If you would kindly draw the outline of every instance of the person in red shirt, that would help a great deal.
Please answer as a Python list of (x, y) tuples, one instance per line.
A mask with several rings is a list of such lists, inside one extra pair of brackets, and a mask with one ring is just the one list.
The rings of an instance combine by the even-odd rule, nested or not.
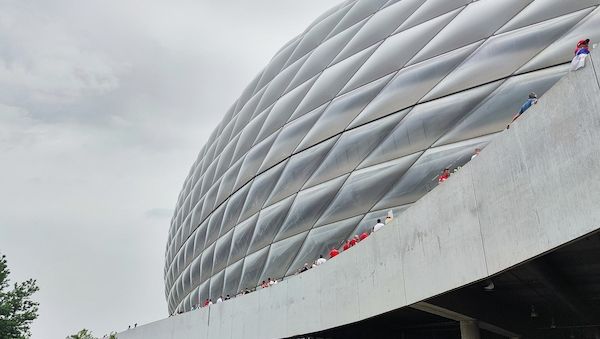
[(447, 180), (450, 176), (449, 168), (445, 168), (442, 173), (442, 175), (441, 173), (438, 179), (438, 182), (441, 183)]
[(345, 251), (349, 249), (350, 247), (349, 241), (347, 240), (345, 244), (343, 246), (343, 251)]
[(330, 251), (329, 256), (330, 254), (330, 259), (338, 255), (339, 253), (339, 251), (335, 248), (334, 248)]
[(349, 241), (349, 247), (352, 247), (356, 245), (357, 243), (357, 236), (353, 238)]
[(361, 241), (367, 238), (368, 236), (369, 235), (365, 232), (362, 233), (362, 235), (361, 233), (359, 237), (360, 241)]

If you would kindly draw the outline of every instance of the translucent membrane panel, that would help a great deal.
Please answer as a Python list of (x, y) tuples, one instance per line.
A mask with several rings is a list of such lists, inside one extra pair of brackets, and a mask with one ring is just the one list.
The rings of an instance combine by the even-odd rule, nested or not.
[(265, 109), (271, 105), (278, 99), (283, 95), (285, 90), (296, 75), (300, 69), (301, 66), (307, 61), (308, 55), (303, 57), (288, 67), (283, 71), (276, 76), (267, 87), (263, 95), (261, 100), (256, 109), (259, 111), (261, 111)]
[(330, 36), (335, 35), (353, 25), (359, 22), (378, 11), (388, 0), (370, 0), (366, 1), (362, 0), (356, 2), (350, 9), (346, 15), (341, 19), (337, 25), (330, 34)]
[(240, 159), (225, 172), (220, 186), (217, 195), (216, 205), (219, 205), (225, 201), (231, 194), (242, 164), (244, 159)]
[(310, 187), (337, 177), (343, 174), (349, 173), (355, 169), (364, 159), (390, 132), (398, 123), (403, 116), (398, 115), (391, 116), (343, 133), (321, 164), (306, 184), (305, 187)]
[(379, 11), (369, 18), (364, 26), (352, 39), (348, 45), (336, 58), (336, 62), (344, 59), (386, 38), (392, 34), (406, 18), (408, 18), (425, 0), (405, 0), (394, 4)]
[(289, 157), (300, 142), (314, 125), (326, 106), (324, 105), (309, 113), (287, 124), (278, 135), (277, 137), (259, 170), (259, 172), (267, 169)]
[(251, 98), (246, 105), (242, 108), (238, 114), (236, 122), (232, 134), (234, 136), (238, 134), (242, 130), (246, 128), (253, 117), (257, 111), (262, 112), (261, 110), (257, 110), (258, 103), (259, 103), (266, 89), (264, 88)]
[(257, 138), (257, 140), (262, 140), (275, 132), (282, 127), (286, 123), (308, 91), (312, 86), (316, 80), (316, 77), (308, 81), (286, 94), (276, 102), (265, 122), (260, 133)]
[(183, 288), (183, 284), (182, 279), (181, 280), (180, 278), (176, 284), (175, 298), (178, 304), (179, 304), (181, 300), (184, 296)]
[(190, 303), (193, 309), (194, 308), (198, 308), (201, 304), (199, 298), (199, 289), (196, 287), (190, 295)]
[(327, 102), (335, 97), (352, 76), (374, 51), (377, 46), (374, 46), (328, 68), (322, 73), (292, 116), (291, 120), (305, 114)]
[(186, 294), (190, 291), (191, 291), (191, 287), (190, 272), (190, 267), (187, 267), (183, 272), (181, 275), (181, 279), (182, 283), (183, 293)]
[(350, 125), (351, 128), (355, 127), (416, 104), (419, 100), (473, 52), (481, 43), (477, 43), (459, 49), (426, 61), (400, 70), (381, 92), (362, 112)]
[(502, 33), (520, 28), (574, 12), (600, 4), (597, 0), (577, 0), (573, 1), (555, 0), (536, 0), (517, 15), (498, 32)]
[(232, 119), (234, 120), (229, 120), (228, 119), (227, 124), (223, 130), (219, 133), (217, 146), (216, 151), (216, 153), (222, 155), (223, 151), (225, 148), (229, 143), (233, 136), (232, 134), (234, 127), (236, 118)]
[(185, 259), (186, 257), (185, 263), (186, 265), (190, 263), (194, 258), (194, 238), (193, 236), (189, 238), (188, 239), (185, 245)]
[(427, 95), (424, 100), (430, 100), (508, 76), (518, 69), (535, 55), (554, 41), (581, 19), (583, 15), (579, 14), (569, 15), (511, 32), (495, 36), (487, 40), (477, 51)]
[(418, 105), (405, 117), (395, 129), (371, 154), (359, 167), (364, 167), (380, 163), (388, 160), (395, 159), (426, 149), (435, 143), (447, 130), (453, 126), (471, 111), (499, 86), (499, 82), (481, 86), (471, 90), (426, 103)]
[(225, 271), (225, 275), (223, 292), (224, 296), (228, 296), (232, 297), (236, 295), (238, 291), (238, 287), (240, 283), (243, 266), (243, 260), (240, 260), (235, 263), (227, 267)]
[(221, 205), (211, 216), (208, 225), (206, 241), (205, 247), (215, 242), (219, 236), (221, 227), (221, 223), (222, 223), (225, 210), (225, 205)]
[(201, 257), (197, 257), (192, 263), (190, 267), (191, 267), (191, 285), (194, 287), (199, 285), (201, 281)]
[(204, 201), (204, 198), (199, 201), (198, 201), (194, 207), (191, 212), (191, 217), (190, 222), (193, 227), (197, 227), (202, 221), (202, 209)]
[(212, 212), (215, 206), (216, 199), (216, 195), (217, 195), (220, 183), (220, 181), (217, 181), (206, 194), (202, 210), (202, 216), (201, 218), (203, 219), (209, 216)]
[[(583, 20), (577, 24), (577, 26), (564, 35), (535, 57), (517, 72), (520, 73), (527, 72), (545, 67), (550, 66), (569, 61), (573, 58), (576, 42), (584, 38), (590, 38), (593, 44), (600, 40), (600, 30), (596, 29), (600, 26), (600, 9), (597, 8)], [(587, 13), (586, 9), (583, 13)]]
[(348, 125), (381, 90), (392, 76), (388, 76), (360, 88), (354, 91), (334, 99), (324, 112), (319, 120), (300, 144), (296, 150), (297, 151), (303, 150), (345, 130)]
[(221, 295), (222, 295), (224, 282), (224, 275), (225, 271), (223, 270), (213, 276), (210, 281), (210, 297), (214, 303)]
[(212, 272), (214, 253), (215, 245), (213, 244), (204, 251), (201, 258), (201, 281), (203, 282), (210, 278)]
[(421, 6), (406, 20), (400, 26), (396, 32), (403, 31), (426, 22), (434, 18), (455, 10), (473, 1), (471, 0), (428, 0)]
[(351, 236), (354, 235), (359, 235), (365, 232), (369, 235), (373, 228), (378, 221), (385, 222), (387, 216), (390, 212), (392, 214), (394, 219), (402, 218), (399, 215), (412, 205), (405, 205), (403, 206), (395, 207), (383, 210), (380, 210), (368, 213), (363, 218), (358, 224), (356, 229), (352, 232)]
[(194, 236), (195, 240), (195, 255), (202, 252), (204, 250), (206, 241), (206, 236), (208, 224), (208, 219), (201, 224), (195, 232)]
[(229, 255), (231, 249), (234, 230), (231, 230), (226, 234), (219, 238), (216, 244), (213, 263), (213, 275), (218, 272), (224, 269), (228, 261)]
[(177, 255), (177, 267), (176, 272), (181, 272), (185, 267), (185, 259), (183, 251), (179, 251)]
[(225, 233), (235, 226), (238, 221), (240, 213), (251, 185), (247, 184), (231, 196), (227, 202), (222, 222), (221, 234)]
[(455, 144), (443, 146), (438, 148), (429, 149), (399, 180), (393, 181), (396, 183), (393, 187), (377, 204), (374, 209), (381, 209), (413, 203), (424, 195), (438, 185), (438, 177), (442, 170), (447, 167), (452, 170), (457, 167), (463, 165), (470, 160), (472, 154), (475, 148), (482, 148), (490, 141), (490, 136), (484, 137)]
[(231, 162), (235, 148), (239, 139), (239, 134), (238, 136), (233, 138), (233, 139), (225, 148), (222, 152), (217, 167), (215, 174), (216, 178), (220, 177), (230, 168)]
[(228, 264), (232, 265), (231, 264), (238, 261), (243, 258), (246, 254), (254, 233), (255, 226), (258, 219), (258, 213), (237, 225), (234, 230), (233, 239), (231, 245), (231, 251), (230, 251)]
[[(208, 149), (203, 159), (203, 171), (206, 172), (208, 167), (211, 165), (214, 158), (215, 151), (217, 146), (213, 143), (211, 143), (211, 145)], [(214, 135), (211, 135), (212, 136), (208, 138), (210, 143), (213, 139)]]
[(247, 253), (252, 253), (272, 243), (274, 238), (281, 226), (293, 201), (296, 196), (292, 196), (261, 211), (256, 225), (250, 246)]
[(493, 0), (481, 0), (470, 4), (465, 8), (421, 50), (412, 62), (416, 63), (447, 52), (452, 50), (475, 42), (488, 37), (492, 35), (533, 0), (505, 0), (501, 1)]
[(198, 289), (199, 293), (198, 294), (199, 300), (201, 305), (204, 305), (205, 300), (209, 298), (210, 282), (211, 281), (207, 281), (200, 285), (200, 286)]
[(189, 312), (191, 309), (191, 303), (190, 298), (191, 297), (187, 296), (182, 303), (182, 308), (183, 312)]
[(403, 32), (392, 36), (385, 40), (361, 68), (356, 73), (342, 91), (344, 93), (377, 79), (401, 69), (420, 49), (447, 24), (459, 12), (455, 11), (432, 20)]
[(347, 176), (343, 176), (335, 179), (299, 192), (288, 214), (275, 239), (277, 241), (287, 238), (311, 229), (321, 214), (326, 208), (347, 178)]
[(291, 64), (316, 48), (329, 34), (336, 25), (348, 11), (349, 7), (333, 13), (328, 17), (318, 23), (309, 30), (305, 32), (302, 39), (290, 58), (286, 64)]
[(200, 177), (196, 182), (191, 191), (191, 199), (195, 205), (200, 199), (201, 197), (201, 189), (202, 185), (203, 177)]
[(269, 279), (279, 279), (283, 278), (291, 263), (295, 256), (298, 252), (308, 232), (306, 232), (272, 244), (270, 250), (263, 272), (260, 276), (259, 281), (265, 281)]
[(256, 75), (248, 86), (244, 90), (241, 95), (238, 99), (236, 103), (233, 117), (237, 117), (238, 113), (245, 105), (255, 93), (255, 90), (257, 87), (258, 82), (265, 71), (261, 71)]
[(328, 254), (331, 249), (340, 247), (343, 240), (347, 238), (355, 228), (357, 224), (361, 219), (363, 215), (345, 220), (311, 230), (303, 244), (300, 251), (289, 268), (286, 275), (293, 274), (306, 263), (311, 264), (322, 255), (328, 259)]
[(261, 250), (250, 255), (245, 258), (244, 263), (241, 280), (239, 288), (241, 290), (248, 288), (251, 289), (257, 286), (258, 284), (259, 277), (264, 267), (267, 257), (269, 251), (269, 247), (266, 247)]
[(259, 89), (263, 87), (273, 80), (281, 71), (291, 55), (293, 53), (301, 39), (301, 37), (298, 37), (290, 42), (279, 51), (270, 61), (266, 67), (258, 84)]
[(239, 173), (234, 189), (238, 189), (238, 188), (243, 186), (257, 174), (259, 168), (270, 149), (277, 135), (272, 135), (251, 149), (246, 156)]
[(391, 187), (391, 183), (395, 182), (401, 175), (405, 173), (414, 160), (412, 157), (407, 157), (353, 172), (348, 179), (333, 201), (316, 224), (317, 226), (327, 224), (368, 212), (382, 196), (388, 192)]
[(266, 207), (285, 198), (299, 191), (306, 181), (313, 173), (327, 153), (335, 143), (336, 139), (332, 138), (313, 147), (297, 154), (291, 157), (281, 175), (276, 185), (267, 201)]
[(280, 164), (270, 169), (256, 177), (253, 181), (241, 214), (240, 220), (244, 220), (250, 216), (258, 212), (263, 206), (266, 200), (271, 193), (275, 185), (283, 170), (285, 163), (280, 163)]
[(269, 113), (269, 108), (261, 113), (246, 126), (241, 132), (240, 137), (236, 146), (236, 150), (232, 159), (232, 163), (236, 161), (249, 151), (252, 146), (265, 120)]
[(321, 72), (332, 62), (335, 57), (357, 33), (364, 23), (364, 21), (358, 23), (321, 44), (310, 54), (307, 60), (297, 74), (290, 84), (287, 90), (289, 90), (310, 79)]
[(506, 81), (485, 101), (475, 110), (467, 116), (459, 123), (437, 141), (435, 145), (436, 146), (452, 143), (498, 132), (504, 129), (518, 111), (527, 98), (528, 93), (534, 92), (541, 96), (568, 72), (570, 66), (560, 66), (511, 78)]

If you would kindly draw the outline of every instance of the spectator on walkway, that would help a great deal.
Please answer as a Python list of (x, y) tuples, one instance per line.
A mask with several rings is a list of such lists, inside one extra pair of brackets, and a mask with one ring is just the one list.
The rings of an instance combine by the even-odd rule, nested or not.
[(271, 286), (277, 283), (277, 281), (275, 280), (270, 279), (272, 278), (268, 278), (268, 285)]
[(438, 178), (438, 182), (440, 183), (444, 182), (449, 179), (450, 175), (450, 173), (449, 168), (445, 168), (439, 176)]
[(589, 49), (589, 47), (590, 39), (586, 39), (584, 40), (580, 40), (577, 44), (576, 48), (574, 52), (575, 55), (577, 55), (580, 49), (585, 47)]
[(364, 233), (361, 233), (359, 237), (360, 241), (362, 241), (368, 237), (368, 236), (367, 232), (362, 232)]
[(477, 147), (474, 151), (473, 155), (471, 156), (471, 160), (472, 160), (479, 155), (481, 150), (478, 148)]
[(350, 247), (350, 244), (348, 239), (343, 246), (343, 251), (347, 251)]
[(378, 220), (377, 218), (377, 223), (375, 224), (373, 228), (373, 232), (376, 232), (384, 226), (384, 225), (379, 218)]
[(227, 294), (224, 300), (226, 301), (231, 299), (229, 298), (231, 298), (229, 294)]
[(303, 267), (300, 269), (299, 273), (302, 273), (308, 270), (309, 270), (309, 266), (308, 263), (305, 263)]
[(317, 262), (315, 262), (317, 266), (319, 266), (326, 262), (326, 259), (322, 256), (324, 255), (320, 255), (320, 257), (315, 261)]
[(358, 241), (358, 237), (356, 234), (356, 236), (350, 239), (349, 242), (349, 247), (351, 247), (355, 246), (358, 242), (357, 239)]
[(339, 252), (336, 248), (332, 248), (332, 249), (329, 253), (330, 259), (338, 255), (339, 253)]
[(219, 297), (216, 301), (216, 303), (220, 303), (223, 302), (223, 298), (224, 297), (220, 296)]
[(204, 303), (203, 306), (203, 307), (207, 307), (209, 304), (209, 299), (207, 298)]
[(384, 224), (386, 225), (393, 220), (393, 217), (389, 216), (387, 216), (384, 220)]
[[(537, 104), (538, 100), (537, 94), (533, 92), (531, 92), (528, 97), (528, 98), (525, 102), (521, 107), (519, 111), (513, 118), (511, 122), (511, 123), (518, 119), (520, 116), (532, 106), (536, 104)], [(510, 128), (510, 123), (507, 127), (507, 129)]]

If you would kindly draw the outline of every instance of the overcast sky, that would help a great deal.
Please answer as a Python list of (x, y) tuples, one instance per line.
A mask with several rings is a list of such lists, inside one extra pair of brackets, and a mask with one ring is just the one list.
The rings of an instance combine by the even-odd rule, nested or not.
[(0, 0), (0, 252), (7, 256), (13, 282), (35, 277), (42, 290), (34, 297), (41, 303), (40, 316), (33, 326), (33, 339), (63, 338), (83, 328), (91, 329), (96, 336), (126, 329), (129, 324), (141, 324), (167, 317), (163, 280), (164, 250), (171, 214), (183, 181), (199, 150), (222, 116), (248, 83), (283, 44), (301, 32), (314, 18), (341, 0), (171, 0)]

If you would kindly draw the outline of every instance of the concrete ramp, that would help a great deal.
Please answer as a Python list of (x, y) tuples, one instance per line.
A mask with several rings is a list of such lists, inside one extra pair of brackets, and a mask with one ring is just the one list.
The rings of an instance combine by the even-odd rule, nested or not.
[(445, 182), (417, 202), (396, 220), (355, 247), (319, 267), (281, 282), (275, 286), (216, 305), (148, 324), (119, 334), (120, 339), (157, 338), (165, 339), (202, 338), (284, 338), (319, 332), (353, 323), (406, 307), (498, 274), (594, 232), (600, 227), (600, 59), (600, 53), (583, 70), (569, 74), (542, 97), (537, 105), (528, 111), (508, 130), (501, 134), (476, 158)]

